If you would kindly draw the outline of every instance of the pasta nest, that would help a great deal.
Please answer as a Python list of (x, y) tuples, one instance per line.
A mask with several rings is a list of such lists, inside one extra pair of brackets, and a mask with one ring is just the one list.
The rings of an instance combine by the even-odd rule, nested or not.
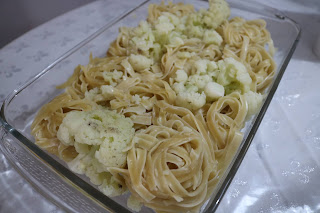
[[(127, 157), (127, 169), (122, 169), (119, 173), (124, 177), (126, 184), (133, 195), (147, 206), (152, 208), (158, 212), (184, 212), (187, 210), (193, 212), (198, 210), (207, 199), (208, 193), (212, 186), (216, 176), (217, 161), (212, 158), (210, 150), (204, 137), (195, 129), (190, 126), (179, 116), (167, 112), (168, 109), (161, 109), (160, 107), (155, 110), (159, 113), (158, 117), (153, 121), (154, 125), (148, 127), (137, 132), (132, 141), (132, 147), (129, 151)], [(158, 104), (164, 108), (168, 104)]]

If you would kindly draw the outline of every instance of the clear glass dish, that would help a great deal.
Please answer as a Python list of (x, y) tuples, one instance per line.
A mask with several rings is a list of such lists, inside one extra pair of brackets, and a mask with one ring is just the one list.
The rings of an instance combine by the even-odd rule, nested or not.
[[(79, 64), (84, 64), (88, 62), (90, 51), (95, 57), (104, 56), (109, 44), (116, 38), (119, 26), (135, 26), (147, 17), (147, 8), (149, 3), (157, 3), (161, 1), (144, 1), (135, 7), (111, 21), (104, 27), (63, 55), (23, 86), (10, 94), (3, 103), (0, 114), (0, 148), (18, 172), (25, 178), (41, 193), (64, 210), (74, 212), (103, 212), (107, 210), (117, 212), (130, 212), (126, 206), (126, 200), (128, 195), (111, 198), (104, 195), (84, 177), (74, 174), (67, 168), (65, 163), (56, 157), (44, 151), (34, 144), (34, 139), (30, 133), (30, 126), (37, 112), (43, 105), (62, 92), (55, 87), (64, 82), (73, 72), (74, 67)], [(247, 125), (244, 131), (245, 136), (231, 163), (224, 174), (210, 199), (202, 209), (205, 213), (215, 211), (238, 169), (251, 143), (283, 75), (298, 42), (300, 35), (300, 28), (296, 23), (276, 10), (251, 2), (229, 2), (231, 9), (231, 16), (240, 16), (246, 19), (252, 19), (263, 18), (267, 23), (267, 27), (270, 32), (277, 50), (275, 57), (277, 68), (275, 77), (272, 84), (266, 91), (267, 95), (260, 110)], [(193, 4), (196, 9), (208, 7), (208, 2), (202, 1), (189, 0), (183, 2)], [(143, 207), (142, 212), (152, 212), (152, 210)]]

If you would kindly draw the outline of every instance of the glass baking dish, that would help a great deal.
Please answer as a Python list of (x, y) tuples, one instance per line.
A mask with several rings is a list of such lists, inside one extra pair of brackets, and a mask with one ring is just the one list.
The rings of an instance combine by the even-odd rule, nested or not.
[[(66, 211), (77, 212), (105, 212), (106, 210), (116, 212), (130, 212), (126, 206), (127, 195), (111, 198), (104, 195), (83, 176), (79, 176), (71, 172), (63, 161), (41, 149), (34, 144), (34, 139), (30, 133), (30, 126), (37, 112), (43, 105), (63, 91), (55, 88), (63, 82), (73, 73), (74, 67), (79, 64), (84, 64), (88, 62), (90, 51), (94, 57), (104, 56), (109, 45), (116, 37), (120, 26), (136, 26), (140, 20), (146, 20), (148, 3), (160, 3), (160, 1), (141, 1), (142, 3), (122, 14), (59, 58), (22, 87), (12, 92), (3, 103), (0, 114), (0, 146), (3, 153), (19, 173), (26, 179), (41, 193), (51, 201)], [(244, 129), (244, 138), (232, 161), (224, 174), (211, 197), (201, 210), (206, 213), (215, 211), (238, 169), (250, 145), (268, 107), (297, 44), (300, 36), (300, 28), (295, 22), (276, 10), (253, 2), (228, 1), (231, 8), (231, 17), (240, 16), (246, 19), (252, 19), (263, 18), (267, 23), (267, 27), (270, 32), (277, 50), (274, 58), (277, 64), (276, 74), (272, 83), (267, 90), (264, 102), (259, 112), (249, 121)], [(196, 9), (208, 7), (208, 2), (202, 1), (189, 0), (183, 2), (193, 4)], [(152, 212), (152, 210), (144, 207), (142, 212)]]

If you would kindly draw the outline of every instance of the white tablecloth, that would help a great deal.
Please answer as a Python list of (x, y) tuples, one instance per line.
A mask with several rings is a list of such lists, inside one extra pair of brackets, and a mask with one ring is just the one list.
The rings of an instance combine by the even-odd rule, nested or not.
[[(320, 37), (320, 2), (316, 0), (281, 0), (257, 0), (262, 3), (276, 8), (283, 11), (286, 15), (297, 21), (302, 27), (302, 37), (282, 80), (257, 134), (240, 168), (219, 207), (218, 212), (262, 212), (305, 212), (320, 211), (320, 108), (320, 60), (313, 51), (316, 42)], [(20, 86), (68, 50), (104, 25), (105, 21), (111, 18), (117, 9), (129, 4), (129, 0), (125, 1), (118, 1), (107, 0), (94, 2), (56, 18), (26, 33), (0, 50), (0, 102), (4, 100), (5, 96), (14, 89)], [(0, 152), (0, 212), (32, 212), (47, 213), (62, 212), (59, 208), (49, 202), (31, 187), (8, 163)]]

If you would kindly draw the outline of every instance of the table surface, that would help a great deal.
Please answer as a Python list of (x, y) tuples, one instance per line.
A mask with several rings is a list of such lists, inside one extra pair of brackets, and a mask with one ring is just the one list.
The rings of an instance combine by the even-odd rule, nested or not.
[[(320, 2), (316, 0), (301, 1), (297, 0), (270, 0), (266, 1), (256, 0), (262, 3), (280, 10), (299, 23), (302, 28), (302, 37), (265, 116), (250, 148), (244, 160), (219, 207), (217, 212), (316, 212), (320, 211), (320, 156), (320, 95), (320, 83), (320, 58), (314, 53), (315, 45), (318, 39), (320, 45)], [(26, 33), (0, 50), (0, 104), (10, 92), (23, 84), (61, 55), (104, 25), (104, 20), (110, 19), (112, 0), (94, 2), (60, 16)], [(30, 186), (10, 165), (0, 152), (0, 212), (33, 212), (46, 213), (63, 212), (57, 207), (48, 201)], [(125, 1), (119, 2), (124, 5)]]

